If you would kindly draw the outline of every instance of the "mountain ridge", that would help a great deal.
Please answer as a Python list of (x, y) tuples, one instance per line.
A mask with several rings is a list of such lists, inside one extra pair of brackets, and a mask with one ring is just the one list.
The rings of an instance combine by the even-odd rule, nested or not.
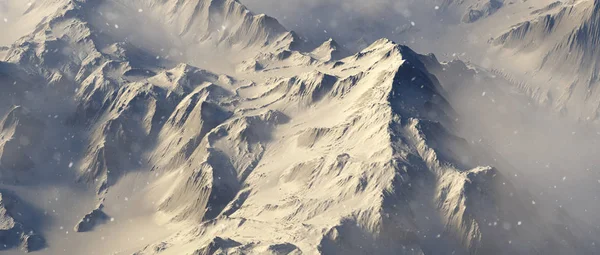
[[(46, 175), (62, 179), (68, 188), (85, 190), (74, 207), (50, 193), (38, 195), (55, 203), (35, 203), (37, 207), (63, 212), (65, 217), (52, 212), (49, 217), (60, 224), (31, 226), (47, 237), (48, 247), (40, 252), (53, 255), (63, 252), (85, 253), (93, 249), (108, 253), (151, 254), (210, 254), (215, 253), (270, 254), (397, 254), (426, 254), (453, 250), (463, 255), (497, 251), (507, 243), (515, 245), (503, 248), (501, 254), (526, 254), (534, 251), (569, 252), (577, 248), (555, 248), (562, 239), (537, 217), (536, 209), (521, 200), (531, 197), (516, 190), (498, 168), (485, 166), (491, 159), (452, 132), (457, 118), (445, 90), (443, 76), (432, 74), (446, 67), (433, 56), (424, 56), (384, 38), (353, 55), (334, 54), (340, 45), (328, 40), (318, 51), (303, 51), (299, 37), (268, 16), (254, 15), (236, 0), (203, 0), (153, 2), (139, 0), (94, 2), (82, 0), (68, 2), (55, 16), (37, 26), (37, 30), (12, 45), (2, 66), (20, 69), (24, 77), (7, 76), (2, 87), (19, 84), (9, 109), (25, 109), (38, 120), (27, 123), (27, 114), (10, 123), (24, 123), (19, 131), (45, 127), (43, 139), (30, 134), (18, 136), (32, 137), (30, 144), (52, 149), (32, 160), (35, 164), (24, 171), (43, 188), (54, 184)], [(162, 40), (155, 45), (136, 42), (168, 35), (147, 35), (128, 26), (139, 24), (154, 24), (156, 17), (132, 17), (158, 12), (182, 41)], [(87, 244), (90, 239), (104, 230), (141, 240), (114, 248)], [(77, 230), (94, 215), (105, 215), (88, 233), (69, 235), (81, 246), (61, 242), (65, 222)], [(18, 190), (19, 182), (10, 175), (21, 170), (0, 164), (2, 186)], [(141, 220), (159, 235), (143, 240), (148, 233), (127, 232), (127, 221)], [(29, 90), (42, 95), (27, 101)], [(21, 190), (24, 198), (33, 201), (30, 193)], [(523, 220), (532, 227), (519, 228)], [(132, 9), (131, 17), (121, 14)]]

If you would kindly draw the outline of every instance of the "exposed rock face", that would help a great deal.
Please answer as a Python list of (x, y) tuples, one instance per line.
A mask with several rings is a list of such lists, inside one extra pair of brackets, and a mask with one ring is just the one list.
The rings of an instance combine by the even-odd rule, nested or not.
[(101, 204), (99, 207), (95, 209), (91, 212), (87, 214), (82, 218), (80, 222), (78, 222), (74, 228), (74, 231), (79, 232), (86, 232), (90, 231), (94, 229), (94, 227), (107, 221), (110, 220), (110, 217), (102, 211), (103, 207)]
[(0, 172), (4, 180), (11, 181), (19, 181), (17, 180), (28, 174), (27, 171), (32, 169), (35, 165), (33, 157), (42, 141), (44, 133), (44, 123), (36, 118), (26, 109), (19, 106), (15, 106), (6, 114), (0, 122)]
[(441, 13), (451, 15), (443, 17), (455, 17), (460, 22), (468, 24), (480, 21), (494, 14), (506, 4), (513, 4), (514, 2), (502, 0), (443, 0), (435, 2), (440, 4), (436, 10)]
[(243, 245), (242, 244), (230, 239), (224, 239), (219, 237), (215, 237), (207, 246), (201, 249), (197, 250), (192, 253), (192, 255), (204, 255), (217, 254), (221, 253), (222, 254), (226, 254), (231, 250), (235, 249), (236, 247), (239, 248)]
[(0, 244), (1, 242), (0, 250), (7, 250), (15, 247), (19, 247), (26, 252), (30, 252), (39, 250), (45, 247), (46, 243), (43, 237), (36, 233), (22, 222), (19, 220), (32, 220), (22, 216), (27, 213), (18, 209), (23, 209), (18, 204), (19, 202), (16, 198), (6, 195), (6, 193), (0, 193)]
[[(535, 74), (525, 81), (526, 85), (523, 89), (531, 93), (536, 100), (546, 103), (551, 103), (556, 109), (566, 112), (582, 119), (597, 119), (600, 104), (598, 100), (598, 90), (594, 89), (600, 82), (597, 70), (599, 56), (597, 51), (598, 43), (597, 39), (600, 29), (600, 2), (591, 0), (574, 3), (562, 2), (554, 2), (545, 7), (534, 11), (531, 19), (515, 25), (507, 31), (493, 40), (494, 44), (499, 45), (506, 49), (520, 54), (525, 58), (531, 56), (533, 68), (524, 71)], [(555, 80), (548, 79), (551, 75)]]
[(486, 0), (484, 1), (480, 1), (470, 6), (467, 11), (464, 15), (462, 19), (463, 22), (468, 23), (476, 22), (480, 19), (484, 18), (493, 14), (499, 9), (503, 6), (503, 0)]

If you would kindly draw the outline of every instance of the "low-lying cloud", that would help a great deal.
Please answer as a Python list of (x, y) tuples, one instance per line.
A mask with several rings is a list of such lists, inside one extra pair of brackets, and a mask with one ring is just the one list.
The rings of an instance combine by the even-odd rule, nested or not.
[(432, 1), (402, 0), (397, 1), (391, 0), (373, 0), (369, 1), (357, 0), (307, 0), (303, 1), (291, 0), (246, 0), (242, 2), (255, 12), (268, 14), (277, 18), (288, 28), (297, 32), (315, 42), (333, 38), (350, 48), (355, 50), (379, 38), (386, 37), (409, 45), (415, 39), (408, 36), (407, 30), (435, 32), (439, 18), (436, 6)]

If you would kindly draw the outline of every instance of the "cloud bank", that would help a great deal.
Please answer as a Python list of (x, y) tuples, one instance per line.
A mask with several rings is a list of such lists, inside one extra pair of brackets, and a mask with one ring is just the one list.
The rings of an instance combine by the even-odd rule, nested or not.
[(418, 44), (427, 42), (418, 42), (420, 32), (435, 33), (442, 19), (434, 1), (401, 0), (397, 1), (391, 0), (373, 0), (369, 1), (357, 0), (307, 0), (303, 1), (291, 0), (246, 0), (242, 2), (255, 12), (266, 13), (279, 19), (281, 23), (288, 28), (297, 32), (313, 41), (322, 41), (332, 37), (350, 48), (356, 50), (377, 39), (385, 37), (407, 44)]

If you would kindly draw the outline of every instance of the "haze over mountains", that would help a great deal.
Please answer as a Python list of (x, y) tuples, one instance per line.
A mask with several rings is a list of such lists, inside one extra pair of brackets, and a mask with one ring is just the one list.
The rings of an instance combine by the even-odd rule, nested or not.
[[(597, 199), (600, 181), (596, 151), (598, 138), (597, 47), (599, 1), (591, 0), (557, 2), (484, 0), (398, 1), (290, 1), (246, 0), (249, 5), (281, 19), (253, 12), (238, 0), (0, 0), (0, 239), (0, 252), (10, 254), (251, 254), (599, 254)], [(438, 54), (419, 54), (409, 47)]]

